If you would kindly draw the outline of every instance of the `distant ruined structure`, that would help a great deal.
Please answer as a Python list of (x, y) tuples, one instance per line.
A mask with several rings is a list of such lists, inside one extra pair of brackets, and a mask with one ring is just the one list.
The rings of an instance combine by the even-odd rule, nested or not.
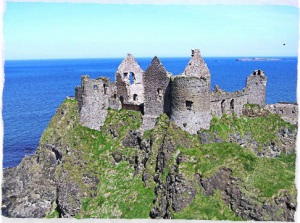
[(161, 114), (166, 113), (175, 124), (187, 132), (194, 134), (201, 129), (208, 129), (213, 115), (219, 117), (223, 114), (228, 114), (233, 113), (237, 115), (241, 115), (244, 104), (256, 104), (262, 106), (273, 113), (282, 115), (288, 122), (297, 123), (298, 109), (297, 104), (284, 104), (266, 105), (266, 86), (267, 78), (262, 70), (256, 70), (247, 78), (246, 85), (242, 90), (233, 92), (226, 92), (222, 90), (217, 86), (210, 93), (211, 77), (210, 72), (198, 49), (192, 50), (191, 58), (182, 74), (174, 76), (166, 70), (158, 58), (154, 57), (149, 67), (144, 72), (130, 53), (119, 66), (116, 72), (114, 84), (107, 78), (102, 77), (95, 79), (91, 79), (87, 76), (82, 76), (81, 86), (75, 88), (75, 97), (79, 105), (80, 124), (95, 130), (100, 130), (103, 125), (106, 118), (108, 108), (117, 109), (125, 109), (141, 111), (143, 115), (143, 123), (142, 127), (145, 131), (154, 127), (157, 119)]

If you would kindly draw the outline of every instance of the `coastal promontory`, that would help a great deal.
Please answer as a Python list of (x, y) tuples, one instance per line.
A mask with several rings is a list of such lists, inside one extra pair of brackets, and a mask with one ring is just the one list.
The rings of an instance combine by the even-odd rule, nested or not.
[(109, 109), (104, 125), (100, 131), (90, 129), (79, 124), (77, 101), (68, 99), (63, 102), (41, 137), (36, 153), (23, 159), (17, 167), (4, 169), (2, 214), (9, 217), (38, 217), (109, 218), (161, 218), (184, 219), (285, 221), (293, 221), (296, 207), (295, 166), (295, 145), (297, 126), (289, 123), (259, 106), (250, 105), (244, 106), (243, 116), (227, 115), (212, 119), (210, 128), (193, 135), (181, 130), (165, 114), (161, 115), (152, 130), (141, 131), (142, 115), (137, 111)]

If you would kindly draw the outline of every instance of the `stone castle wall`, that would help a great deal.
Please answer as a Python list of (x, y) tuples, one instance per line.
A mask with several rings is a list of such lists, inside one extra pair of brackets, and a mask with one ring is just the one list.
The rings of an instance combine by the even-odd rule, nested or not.
[(210, 73), (208, 68), (202, 57), (201, 58), (200, 50), (196, 49), (191, 51), (193, 52), (192, 53), (191, 58), (182, 74), (188, 76), (204, 77), (205, 78), (210, 79)]
[[(119, 85), (117, 86), (118, 90), (118, 92), (122, 92), (122, 96), (124, 97), (124, 103), (130, 103), (138, 105), (143, 103), (144, 101), (144, 97), (143, 76), (144, 72), (131, 54), (128, 54), (127, 56), (122, 62), (119, 66), (116, 73), (116, 80), (118, 79), (119, 82), (124, 82), (120, 85), (122, 85), (122, 90), (119, 90)], [(127, 92), (126, 98), (123, 89), (124, 86), (126, 86)]]
[(211, 100), (210, 105), (212, 115), (216, 116), (220, 118), (223, 114), (229, 114), (234, 113), (237, 115), (241, 115), (242, 111), (243, 105), (247, 104), (247, 95), (244, 89), (240, 91), (232, 92), (226, 92), (215, 88), (215, 89), (211, 94)]
[(122, 80), (121, 74), (118, 74), (117, 72), (116, 77), (116, 81), (117, 95), (117, 99), (118, 97), (121, 104), (124, 103), (128, 103), (129, 99), (129, 91), (128, 93), (129, 89), (128, 90), (127, 85), (123, 79)]
[(259, 70), (255, 70), (247, 79), (246, 83), (247, 99), (248, 97), (247, 103), (252, 104), (257, 104), (263, 106), (266, 104), (266, 87), (267, 77), (265, 76), (263, 71)]
[(109, 107), (113, 109), (118, 110), (122, 108), (122, 106), (119, 96), (118, 98), (117, 87), (116, 83), (112, 83), (112, 81), (109, 86), (109, 90), (110, 94), (108, 99), (109, 101)]
[(201, 78), (194, 76), (190, 76), (180, 75), (172, 78), (171, 85), (172, 92), (171, 99), (171, 120), (175, 122), (176, 125), (189, 132), (195, 134), (201, 128), (205, 129), (209, 128), (211, 118), (210, 109), (210, 81), (206, 79)]
[[(174, 76), (165, 69), (158, 58), (154, 57), (149, 67), (144, 72), (140, 67), (131, 54), (127, 55), (118, 68), (116, 75), (116, 82), (112, 83), (106, 78), (91, 79), (87, 76), (83, 76), (81, 86), (75, 88), (75, 97), (78, 102), (79, 108), (80, 123), (83, 125), (93, 129), (100, 130), (105, 120), (108, 107), (118, 110), (122, 108), (132, 110), (142, 111), (143, 115), (143, 128), (144, 130), (153, 128), (159, 115), (166, 113), (173, 122), (178, 126), (184, 130), (194, 134), (202, 128), (208, 130), (212, 116), (220, 117), (224, 114), (232, 114), (241, 115), (244, 104), (257, 104), (263, 106), (266, 104), (266, 83), (267, 79), (262, 70), (256, 70), (247, 78), (245, 88), (239, 91), (231, 92), (226, 92), (217, 87), (210, 93), (210, 87), (211, 81), (209, 69), (200, 54), (200, 50), (193, 50), (191, 58), (182, 74), (178, 76)], [(275, 114), (279, 114), (283, 119), (292, 123), (296, 123), (298, 119), (298, 108), (296, 104), (278, 103), (278, 104), (265, 106), (265, 108)]]
[(154, 57), (150, 65), (145, 72), (143, 81), (144, 85), (144, 106), (143, 129), (149, 129), (153, 128), (156, 122), (156, 119), (160, 114), (165, 113), (170, 114), (170, 88), (169, 84), (170, 80), (170, 76), (157, 57)]
[(107, 113), (107, 109), (109, 105), (109, 98), (111, 94), (109, 86), (111, 85), (108, 78), (89, 79), (89, 76), (83, 76), (81, 80), (82, 82), (81, 87), (76, 87), (76, 97), (79, 102), (79, 110), (80, 124), (89, 128), (97, 130), (100, 130), (103, 125), (106, 118)]

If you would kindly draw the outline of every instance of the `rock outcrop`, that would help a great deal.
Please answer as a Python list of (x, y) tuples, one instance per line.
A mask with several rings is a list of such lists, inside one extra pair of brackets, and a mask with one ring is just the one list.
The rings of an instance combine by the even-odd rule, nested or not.
[[(41, 218), (45, 217), (84, 218), (137, 218), (174, 219), (183, 218), (196, 219), (280, 221), (293, 221), (296, 209), (295, 166), (295, 142), (297, 131), (296, 127), (284, 121), (279, 117), (263, 110), (245, 112), (246, 116), (238, 117), (225, 115), (220, 119), (213, 118), (210, 130), (204, 130), (195, 135), (191, 135), (178, 127), (165, 115), (158, 116), (155, 127), (150, 131), (140, 131), (143, 116), (138, 112), (122, 110), (120, 111), (110, 110), (101, 131), (93, 130), (79, 125), (78, 108), (76, 100), (66, 100), (59, 108), (41, 138), (39, 146), (35, 154), (29, 157), (25, 157), (17, 167), (4, 169), (4, 178), (2, 184), (3, 197), (2, 214), (9, 217)], [(254, 126), (260, 129), (256, 136)]]

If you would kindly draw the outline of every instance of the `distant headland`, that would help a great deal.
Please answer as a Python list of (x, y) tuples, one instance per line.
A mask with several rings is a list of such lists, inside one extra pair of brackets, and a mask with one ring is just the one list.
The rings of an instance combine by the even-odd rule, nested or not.
[(243, 61), (241, 62), (248, 61), (278, 61), (283, 59), (279, 58), (262, 58), (254, 57), (252, 58), (239, 58), (235, 60), (238, 61)]

